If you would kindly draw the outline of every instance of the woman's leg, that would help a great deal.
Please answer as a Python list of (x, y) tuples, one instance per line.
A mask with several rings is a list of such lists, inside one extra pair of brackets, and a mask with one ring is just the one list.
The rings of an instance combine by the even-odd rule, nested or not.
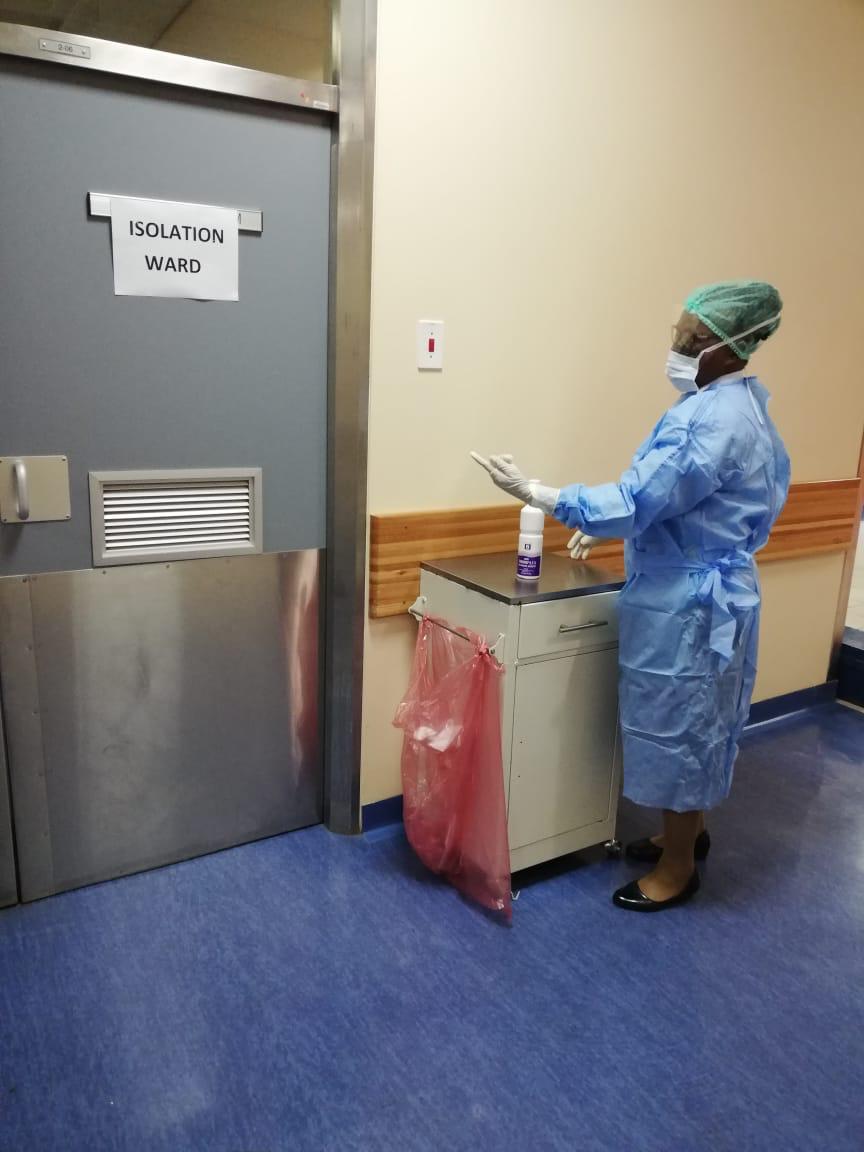
[[(704, 831), (706, 826), (705, 823), (704, 811), (699, 811), (699, 821), (697, 829), (696, 837)], [(658, 847), (663, 848), (665, 842), (663, 833), (651, 838), (651, 842)]]
[(662, 841), (663, 853), (654, 871), (639, 880), (639, 886), (645, 896), (656, 901), (667, 900), (679, 894), (686, 885), (695, 868), (694, 853), (695, 839), (704, 826), (704, 816), (702, 811), (678, 812), (664, 810), (664, 831)]

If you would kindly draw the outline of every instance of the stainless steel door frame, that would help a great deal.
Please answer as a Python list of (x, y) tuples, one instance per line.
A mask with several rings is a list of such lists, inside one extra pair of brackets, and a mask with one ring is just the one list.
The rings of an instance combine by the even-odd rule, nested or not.
[(252, 69), (94, 37), (0, 21), (0, 52), (36, 60), (184, 87), (334, 113), (338, 108), (338, 89), (332, 84), (257, 71)]
[(324, 711), (325, 819), (330, 830), (345, 834), (359, 833), (364, 636), (366, 609), (367, 523), (366, 511), (371, 291), (371, 264), (377, 0), (334, 0), (334, 35), (332, 56), (340, 97), (340, 112), (334, 130), (331, 176), (331, 272), (327, 502), (327, 542), (325, 600), (325, 670)]

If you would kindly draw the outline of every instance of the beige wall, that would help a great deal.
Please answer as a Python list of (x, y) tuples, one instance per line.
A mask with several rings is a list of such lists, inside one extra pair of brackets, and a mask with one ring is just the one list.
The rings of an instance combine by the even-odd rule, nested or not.
[[(379, 0), (369, 497), (370, 512), (493, 503), (497, 495), (467, 458), (468, 449), (512, 451), (527, 470), (552, 484), (614, 479), (672, 396), (662, 373), (670, 327), (689, 288), (722, 277), (751, 276), (775, 280), (785, 298), (784, 326), (753, 364), (775, 396), (773, 412), (788, 442), (796, 482), (855, 475), (864, 417), (864, 387), (855, 365), (862, 307), (864, 152), (857, 145), (864, 120), (864, 4), (853, 0), (730, 0), (720, 8), (704, 0), (471, 0)], [(765, 566), (765, 618), (759, 696), (770, 696), (825, 680), (840, 574), (838, 557)], [(410, 620), (370, 622), (365, 670), (363, 800), (367, 803), (399, 792), (398, 740), (389, 723), (407, 675), (413, 631)], [(446, 320), (446, 371), (422, 376), (414, 367), (414, 324), (420, 317)]]

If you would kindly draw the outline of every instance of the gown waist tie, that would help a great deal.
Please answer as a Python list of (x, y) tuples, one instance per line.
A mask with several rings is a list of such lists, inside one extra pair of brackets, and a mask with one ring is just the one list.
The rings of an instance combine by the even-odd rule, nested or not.
[(711, 607), (710, 647), (720, 658), (722, 669), (729, 665), (733, 654), (736, 629), (736, 622), (731, 608), (745, 609), (757, 607), (760, 601), (758, 592), (736, 576), (736, 572), (754, 571), (754, 558), (751, 553), (741, 550), (710, 561), (696, 561), (630, 551), (630, 566), (632, 573), (660, 574), (665, 571), (681, 571), (692, 572), (702, 577), (698, 590), (699, 602)]

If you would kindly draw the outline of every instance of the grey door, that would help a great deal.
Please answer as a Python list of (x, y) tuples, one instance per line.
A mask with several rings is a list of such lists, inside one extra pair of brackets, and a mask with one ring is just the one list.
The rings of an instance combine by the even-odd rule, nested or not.
[[(0, 59), (0, 456), (64, 455), (69, 459), (72, 515), (67, 522), (0, 527), (0, 648), (7, 757), (22, 898), (27, 899), (317, 821), (321, 813), (321, 760), (318, 733), (318, 569), (325, 538), (327, 300), (330, 132), (324, 117), (6, 58)], [(94, 471), (261, 468), (264, 555), (135, 565), (103, 571), (93, 566), (88, 479)], [(87, 217), (88, 191), (262, 210), (262, 235), (240, 233), (240, 299), (236, 304), (113, 296), (110, 221)], [(0, 899), (11, 855), (0, 788)]]

